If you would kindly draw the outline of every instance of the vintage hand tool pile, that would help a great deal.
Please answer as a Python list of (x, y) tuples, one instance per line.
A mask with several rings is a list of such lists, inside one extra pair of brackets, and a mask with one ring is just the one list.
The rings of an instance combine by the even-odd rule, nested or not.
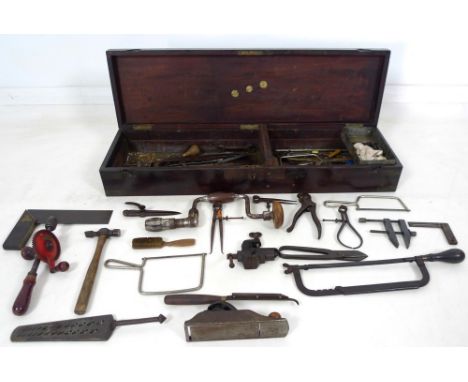
[[(364, 237), (352, 223), (349, 214), (349, 207), (355, 207), (356, 211), (385, 211), (409, 213), (409, 209), (403, 201), (395, 196), (361, 195), (354, 201), (324, 201), (324, 207), (336, 208), (340, 218), (321, 220), (339, 224), (335, 241), (347, 249), (329, 249), (315, 245), (309, 248), (308, 242), (322, 239), (322, 225), (317, 213), (317, 205), (309, 193), (298, 193), (298, 201), (225, 192), (218, 192), (195, 198), (185, 218), (162, 217), (181, 214), (177, 211), (151, 210), (136, 202), (126, 202), (137, 208), (123, 210), (123, 216), (147, 218), (142, 226), (150, 232), (189, 228), (188, 233), (199, 226), (199, 207), (204, 203), (211, 204), (212, 212), (210, 235), (210, 254), (213, 250), (216, 224), (219, 230), (221, 254), (224, 246), (224, 222), (233, 219), (253, 219), (273, 222), (267, 229), (281, 229), (285, 218), (283, 205), (299, 205), (286, 232), (291, 233), (300, 219), (303, 214), (310, 213), (315, 229), (301, 242), (274, 248), (262, 247), (260, 232), (252, 232), (237, 252), (226, 255), (230, 268), (235, 268), (235, 260), (247, 270), (257, 269), (261, 265), (279, 258), (290, 261), (330, 261), (323, 263), (295, 264), (281, 263), (285, 274), (292, 274), (298, 289), (307, 296), (349, 295), (420, 288), (429, 282), (428, 262), (461, 263), (465, 257), (463, 250), (455, 248), (436, 253), (367, 261), (368, 255), (358, 250), (363, 245)], [(139, 274), (138, 292), (143, 295), (163, 295), (166, 305), (206, 305), (207, 308), (184, 322), (185, 339), (189, 342), (195, 341), (283, 337), (289, 332), (288, 321), (275, 311), (266, 315), (245, 309), (239, 310), (230, 302), (241, 301), (291, 301), (300, 305), (296, 299), (277, 293), (233, 293), (228, 295), (182, 294), (203, 289), (207, 259), (207, 253), (183, 253), (183, 254), (143, 257), (140, 263), (108, 258), (103, 263), (105, 269), (137, 270)], [(2, 246), (9, 250), (20, 250), (23, 258), (34, 261), (13, 304), (13, 314), (24, 315), (28, 310), (40, 263), (45, 261), (51, 273), (68, 271), (68, 262), (57, 262), (61, 252), (60, 242), (53, 232), (59, 224), (108, 224), (113, 211), (47, 210), (26, 210)], [(11, 341), (107, 341), (117, 326), (156, 322), (163, 323), (167, 318), (162, 315), (145, 318), (116, 321), (111, 314), (20, 326), (11, 333)], [(413, 280), (360, 285), (338, 286), (317, 290), (307, 288), (302, 277), (303, 271), (336, 268), (384, 265), (415, 262), (421, 275), (419, 279)], [(170, 290), (147, 290), (143, 280), (152, 276), (143, 271), (148, 262), (176, 259), (183, 260), (190, 258), (200, 259), (199, 278), (196, 285)], [(399, 235), (407, 250), (416, 233), (408, 228), (433, 228), (441, 230), (449, 245), (456, 245), (458, 241), (447, 222), (407, 222), (403, 219), (384, 217), (378, 219), (361, 216), (358, 223), (382, 224), (384, 230), (370, 230), (371, 233), (385, 234), (394, 247), (399, 248)], [(104, 246), (109, 238), (123, 236), (120, 230), (103, 227), (97, 230), (84, 231), (86, 237), (98, 240), (81, 288), (77, 288), (77, 300), (74, 312), (79, 316), (86, 313), (100, 267)], [(166, 240), (160, 236), (132, 238), (132, 248), (141, 251), (159, 249), (162, 253), (165, 246), (186, 247), (195, 245), (195, 239)], [(237, 202), (243, 203), (245, 216), (224, 216), (223, 204)], [(374, 202), (389, 201), (397, 203), (397, 207), (364, 207), (363, 203), (370, 200)], [(251, 211), (253, 206), (264, 202), (266, 209), (259, 213)], [(349, 243), (341, 236), (346, 229), (356, 239)], [(182, 158), (172, 158), (164, 165), (171, 166), (180, 162)], [(42, 224), (46, 226), (33, 234), (35, 227)], [(25, 246), (32, 235), (32, 247)], [(284, 160), (295, 160), (292, 155)]]

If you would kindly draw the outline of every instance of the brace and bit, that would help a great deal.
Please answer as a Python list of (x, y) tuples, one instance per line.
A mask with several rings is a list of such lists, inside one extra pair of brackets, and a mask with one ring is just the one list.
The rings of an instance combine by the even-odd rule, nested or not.
[[(282, 199), (274, 198), (266, 198), (255, 195), (251, 198), (254, 204), (262, 203), (266, 203), (267, 210), (262, 213), (261, 218), (264, 220), (272, 220), (275, 228), (280, 228), (284, 221), (284, 211), (281, 204), (296, 204), (296, 202), (291, 200)], [(259, 218), (254, 215), (250, 214), (250, 217), (255, 218)]]
[[(250, 206), (250, 200), (248, 196), (244, 194), (240, 194), (224, 192), (218, 192), (196, 198), (193, 202), (187, 217), (178, 219), (174, 218), (153, 218), (145, 220), (145, 229), (148, 231), (157, 232), (165, 230), (187, 227), (197, 227), (199, 222), (199, 212), (197, 207), (200, 202), (210, 202), (213, 206), (213, 213), (211, 231), (211, 248), (210, 253), (212, 252), (215, 227), (217, 221), (219, 223), (221, 250), (223, 247), (223, 220), (238, 219), (243, 219), (243, 217), (222, 217), (222, 205), (237, 200), (244, 200), (245, 212), (248, 217), (252, 219), (261, 219), (267, 221), (273, 221), (275, 228), (279, 228), (283, 222), (284, 214), (282, 204), (294, 202), (280, 199), (254, 197), (254, 203), (258, 203), (263, 202), (267, 203), (267, 210), (260, 213), (252, 213)], [(270, 210), (270, 203), (273, 208)]]
[(321, 237), (322, 231), (322, 227), (320, 221), (317, 216), (316, 211), (316, 203), (312, 201), (312, 197), (307, 193), (299, 193), (297, 196), (301, 206), (298, 211), (294, 215), (292, 223), (286, 232), (292, 232), (298, 220), (304, 213), (309, 212), (311, 213), (312, 219), (315, 224), (317, 229), (318, 239), (322, 238)]
[[(337, 233), (337, 241), (344, 247), (352, 249), (356, 249), (360, 248), (363, 244), (363, 238), (350, 222), (347, 212), (347, 206), (342, 205), (337, 209), (341, 216), (341, 219), (321, 219), (325, 222), (329, 222), (342, 223)], [(341, 235), (343, 231), (346, 226), (352, 231), (359, 240), (359, 244), (356, 246), (351, 246), (344, 243), (341, 239)]]

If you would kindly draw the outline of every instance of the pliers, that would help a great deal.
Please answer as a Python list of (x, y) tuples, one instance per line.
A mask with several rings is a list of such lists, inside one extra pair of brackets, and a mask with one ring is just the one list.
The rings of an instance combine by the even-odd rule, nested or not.
[(213, 203), (213, 212), (211, 225), (210, 246), (210, 254), (212, 253), (214, 240), (216, 223), (220, 224), (219, 225), (220, 243), (221, 253), (223, 253), (223, 238), (224, 234), (223, 223), (224, 217), (223, 219), (222, 204), (220, 203)]
[(299, 209), (295, 214), (293, 218), (292, 224), (290, 226), (287, 230), (287, 232), (291, 232), (294, 229), (297, 222), (301, 215), (307, 212), (311, 212), (312, 219), (315, 224), (317, 228), (318, 238), (320, 240), (322, 232), (322, 227), (320, 221), (317, 216), (316, 211), (316, 203), (312, 201), (311, 196), (307, 193), (298, 193), (297, 197), (301, 205)]

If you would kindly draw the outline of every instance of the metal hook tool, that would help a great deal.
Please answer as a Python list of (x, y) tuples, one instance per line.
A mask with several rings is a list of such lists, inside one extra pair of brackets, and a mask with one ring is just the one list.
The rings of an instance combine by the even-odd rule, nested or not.
[(299, 218), (306, 212), (310, 212), (313, 220), (316, 226), (319, 240), (321, 237), (322, 229), (320, 221), (317, 216), (316, 211), (316, 203), (312, 201), (310, 194), (306, 193), (299, 193), (297, 196), (301, 206), (298, 211), (294, 215), (292, 223), (286, 232), (292, 232)]
[[(341, 215), (341, 219), (321, 219), (325, 222), (329, 222), (342, 223), (337, 233), (337, 239), (340, 244), (347, 248), (353, 249), (357, 249), (361, 247), (363, 243), (363, 238), (350, 222), (347, 213), (347, 207), (343, 205), (339, 205), (338, 211)], [(359, 241), (359, 245), (353, 247), (343, 243), (341, 239), (341, 235), (343, 231), (346, 226), (348, 226), (354, 234), (358, 237)]]
[[(202, 288), (204, 282), (205, 262), (206, 253), (198, 253), (194, 254), (177, 255), (154, 257), (144, 257), (141, 264), (137, 264), (115, 259), (110, 259), (104, 262), (104, 267), (111, 269), (134, 270), (139, 270), (138, 292), (143, 295), (163, 295), (196, 291)], [(180, 258), (195, 257), (200, 255), (201, 259), (201, 264), (200, 279), (198, 285), (194, 287), (176, 290), (162, 291), (147, 291), (143, 290), (144, 268), (147, 262), (153, 260), (167, 259)]]

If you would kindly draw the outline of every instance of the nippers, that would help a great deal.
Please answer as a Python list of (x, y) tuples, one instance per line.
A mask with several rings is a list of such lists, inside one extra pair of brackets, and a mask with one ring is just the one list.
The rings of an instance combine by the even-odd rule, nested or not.
[(313, 220), (317, 228), (318, 238), (320, 240), (322, 232), (322, 227), (320, 221), (317, 216), (316, 211), (316, 203), (312, 201), (310, 194), (306, 193), (299, 193), (297, 196), (301, 206), (298, 211), (294, 215), (292, 223), (286, 232), (292, 232), (300, 216), (306, 212), (310, 212)]

